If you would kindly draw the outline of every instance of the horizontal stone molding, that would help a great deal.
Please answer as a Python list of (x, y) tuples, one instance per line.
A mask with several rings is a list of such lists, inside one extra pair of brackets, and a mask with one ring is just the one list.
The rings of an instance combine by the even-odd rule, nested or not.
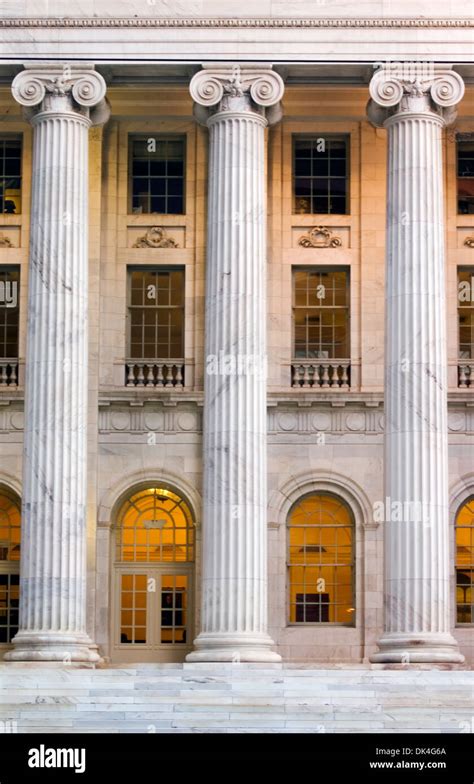
[[(315, 402), (303, 406), (287, 404), (270, 405), (268, 409), (268, 436), (297, 434), (338, 433), (374, 435), (383, 434), (383, 403), (369, 405), (348, 403), (342, 407), (333, 407), (330, 401), (325, 404)], [(194, 401), (144, 403), (137, 406), (137, 401), (122, 401), (99, 405), (99, 433), (105, 437), (112, 434), (165, 433), (202, 433), (202, 405)], [(467, 406), (450, 404), (448, 416), (448, 431), (454, 435), (474, 435), (474, 400)], [(0, 398), (0, 433), (22, 433), (24, 424), (23, 405), (21, 401), (4, 401)]]
[[(99, 433), (104, 435), (121, 433), (125, 435), (138, 433), (142, 434), (173, 433), (202, 433), (202, 413), (200, 408), (192, 404), (171, 406), (163, 404), (137, 406), (124, 404), (118, 405), (112, 405), (105, 407), (100, 407), (99, 416)], [(147, 444), (146, 437), (143, 444)]]
[(327, 407), (315, 407), (301, 408), (293, 407), (283, 408), (278, 407), (269, 411), (268, 418), (268, 432), (270, 436), (284, 434), (311, 434), (326, 433), (383, 434), (383, 411), (381, 407), (366, 409), (362, 407), (349, 407), (343, 409)]
[(208, 17), (198, 18), (138, 18), (128, 17), (106, 18), (102, 17), (90, 18), (34, 17), (30, 18), (10, 18), (0, 19), (0, 27), (9, 28), (174, 28), (345, 28), (474, 28), (474, 18), (417, 18), (413, 17), (397, 18), (256, 18), (249, 17), (245, 18)]

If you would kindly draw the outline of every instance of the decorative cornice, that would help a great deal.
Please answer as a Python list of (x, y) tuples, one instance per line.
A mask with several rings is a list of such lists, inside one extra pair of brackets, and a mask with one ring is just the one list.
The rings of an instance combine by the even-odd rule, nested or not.
[(134, 243), (133, 248), (178, 248), (179, 246), (177, 242), (172, 238), (167, 236), (166, 230), (160, 226), (153, 226), (140, 238)]
[[(382, 394), (378, 399), (378, 406), (369, 406), (362, 400), (354, 401), (349, 392), (345, 398), (347, 403), (345, 408), (333, 408), (327, 400), (323, 404), (315, 394), (309, 403), (302, 407), (295, 406), (295, 401), (275, 401), (268, 411), (268, 432), (270, 444), (276, 435), (280, 440), (283, 433), (290, 439), (296, 434), (312, 434), (316, 436), (321, 433), (340, 435), (344, 433), (380, 437), (383, 432), (383, 405)], [(172, 402), (159, 402), (155, 399), (148, 399), (138, 406), (136, 397), (109, 399), (102, 398), (99, 402), (99, 417), (98, 430), (102, 438), (123, 433), (123, 443), (133, 443), (133, 436), (150, 432), (161, 433), (202, 433), (202, 396), (197, 399), (187, 398), (183, 400), (181, 391)], [(0, 433), (21, 433), (24, 423), (22, 393), (15, 387), (0, 387)], [(448, 430), (455, 435), (474, 435), (474, 412), (468, 392), (460, 400), (457, 391), (449, 401)], [(147, 444), (146, 438), (142, 438), (141, 443)]]
[(396, 28), (474, 28), (474, 18), (370, 18), (366, 17), (350, 19), (338, 18), (230, 18), (216, 17), (194, 18), (141, 18), (129, 17), (107, 18), (94, 17), (86, 18), (45, 18), (37, 17), (35, 18), (8, 18), (0, 19), (0, 28), (280, 28)]
[(107, 407), (100, 406), (98, 428), (103, 437), (112, 434), (122, 433), (124, 443), (135, 436), (142, 434), (140, 442), (145, 445), (154, 445), (160, 442), (155, 440), (147, 441), (148, 433), (158, 434), (163, 433), (202, 433), (202, 412), (195, 401), (188, 401), (170, 406), (155, 402), (138, 407), (124, 403), (116, 403), (112, 401)]
[(306, 233), (301, 236), (298, 241), (298, 245), (307, 248), (321, 248), (338, 247), (342, 246), (341, 238), (337, 236), (333, 236), (332, 230), (327, 227), (321, 226), (315, 226)]

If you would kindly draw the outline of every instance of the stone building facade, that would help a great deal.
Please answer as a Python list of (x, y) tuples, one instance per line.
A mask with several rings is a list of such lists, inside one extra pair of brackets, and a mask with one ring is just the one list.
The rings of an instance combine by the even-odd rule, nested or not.
[(0, 138), (2, 203), (0, 253), (0, 491), (0, 648), (9, 661), (108, 662), (255, 661), (453, 665), (474, 661), (474, 108), (472, 24), (460, 3), (443, 4), (442, 20), (422, 16), (424, 3), (411, 3), (407, 17), (379, 2), (364, 3), (363, 17), (352, 19), (344, 2), (335, 3), (328, 21), (324, 7), (288, 9), (274, 2), (254, 20), (250, 11), (184, 3), (173, 17), (156, 3), (121, 12), (119, 3), (72, 8), (66, 19), (49, 6), (0, 19), (5, 56), (0, 65)]

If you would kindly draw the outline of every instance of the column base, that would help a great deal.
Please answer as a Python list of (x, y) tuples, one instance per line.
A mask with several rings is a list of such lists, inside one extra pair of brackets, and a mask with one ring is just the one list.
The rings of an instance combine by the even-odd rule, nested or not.
[(25, 632), (19, 631), (13, 640), (14, 648), (5, 654), (4, 660), (10, 662), (54, 662), (66, 665), (73, 663), (95, 664), (101, 661), (97, 648), (86, 634), (76, 634), (56, 632)]
[(379, 651), (370, 656), (370, 662), (378, 664), (400, 664), (406, 666), (413, 664), (452, 665), (462, 665), (465, 659), (458, 649), (458, 643), (451, 634), (447, 633), (386, 633), (378, 642)]
[(250, 662), (276, 663), (281, 662), (281, 656), (269, 649), (275, 644), (268, 635), (250, 634), (202, 633), (194, 641), (195, 650), (186, 656), (186, 662), (231, 662), (235, 663)]

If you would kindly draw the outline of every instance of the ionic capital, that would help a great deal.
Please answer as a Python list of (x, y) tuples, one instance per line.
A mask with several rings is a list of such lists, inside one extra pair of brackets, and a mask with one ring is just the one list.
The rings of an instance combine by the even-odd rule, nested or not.
[(367, 109), (369, 119), (375, 126), (382, 127), (392, 118), (401, 120), (412, 114), (425, 114), (435, 116), (445, 125), (452, 123), (456, 116), (456, 107), (464, 95), (464, 83), (460, 75), (449, 69), (432, 67), (429, 72), (424, 72), (420, 67), (420, 73), (406, 79), (402, 63), (398, 72), (396, 68), (381, 68), (373, 76), (369, 86), (370, 98)]
[(195, 104), (195, 113), (199, 122), (205, 124), (209, 118), (220, 112), (255, 112), (265, 116), (269, 123), (277, 122), (281, 115), (279, 104), (284, 92), (284, 83), (280, 75), (270, 68), (261, 68), (243, 67), (236, 65), (232, 67), (214, 68), (205, 68), (193, 76), (190, 85), (190, 92)]
[(90, 123), (95, 125), (107, 122), (109, 111), (105, 100), (106, 84), (102, 76), (92, 68), (88, 68), (65, 65), (30, 66), (26, 68), (15, 77), (12, 84), (12, 94), (16, 101), (24, 107), (27, 118), (32, 121), (38, 115), (68, 112), (75, 112), (89, 119)]

